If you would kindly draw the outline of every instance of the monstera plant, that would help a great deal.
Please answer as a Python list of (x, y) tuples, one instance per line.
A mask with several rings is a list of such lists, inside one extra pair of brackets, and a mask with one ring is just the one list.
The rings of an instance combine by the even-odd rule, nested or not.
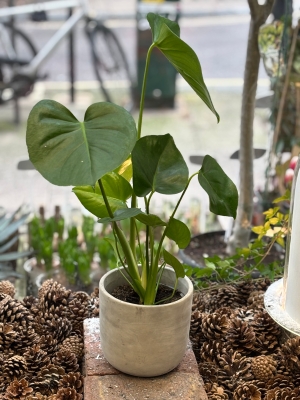
[[(190, 177), (187, 165), (169, 133), (141, 137), (145, 92), (149, 62), (152, 51), (155, 47), (161, 51), (213, 113), (219, 122), (219, 116), (215, 109), (203, 78), (200, 63), (195, 53), (180, 37), (180, 31), (177, 23), (150, 12), (147, 17), (152, 30), (153, 40), (147, 55), (139, 115), (137, 124), (130, 113), (115, 104), (104, 102), (96, 103), (87, 108), (83, 122), (79, 121), (66, 107), (52, 100), (43, 100), (34, 106), (28, 118), (27, 135), (27, 143), (30, 159), (38, 171), (50, 182), (56, 185), (73, 186), (73, 191), (85, 208), (98, 217), (100, 223), (111, 223), (115, 239), (111, 243), (118, 257), (118, 266), (124, 267), (122, 273), (139, 297), (141, 305), (154, 305), (159, 279), (166, 265), (172, 266), (176, 275), (176, 281), (185, 275), (184, 266), (164, 246), (164, 239), (168, 238), (176, 242), (180, 248), (186, 247), (190, 240), (190, 232), (187, 226), (176, 218), (176, 212), (190, 184), (191, 180), (195, 178), (207, 193), (210, 200), (210, 210), (217, 214), (235, 217), (238, 199), (236, 187), (215, 160), (207, 154), (204, 159), (201, 169)], [(153, 213), (151, 207), (154, 194), (172, 195), (182, 193), (169, 219), (163, 220)], [(126, 219), (130, 219), (130, 233), (127, 237), (122, 228), (122, 221)], [(137, 221), (143, 224), (145, 233), (145, 242), (141, 244), (141, 239)], [(158, 240), (154, 234), (156, 227), (163, 227), (162, 234)]]

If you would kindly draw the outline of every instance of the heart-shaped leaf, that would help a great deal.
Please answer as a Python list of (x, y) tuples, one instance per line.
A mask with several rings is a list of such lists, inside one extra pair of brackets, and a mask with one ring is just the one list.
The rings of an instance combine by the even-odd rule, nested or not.
[(181, 154), (177, 148), (171, 135), (167, 134), (165, 135), (151, 135), (143, 137), (137, 141), (132, 153), (133, 177), (133, 187), (136, 195), (142, 197), (148, 195), (151, 191), (165, 194), (174, 194), (183, 191), (188, 181), (188, 168)]
[(135, 218), (144, 224), (150, 226), (166, 226), (167, 224), (157, 216), (153, 214), (148, 214), (142, 213), (138, 215)]
[(214, 107), (208, 90), (203, 80), (202, 69), (198, 58), (196, 54), (190, 46), (180, 39), (179, 34), (180, 32), (178, 24), (154, 13), (149, 13), (147, 16), (153, 35), (153, 44), (160, 49), (165, 56), (188, 83), (192, 88), (208, 107), (216, 116), (218, 121), (220, 119), (218, 114)]
[(210, 201), (210, 211), (216, 214), (220, 215), (236, 217), (236, 213), (238, 202), (238, 192), (236, 186), (232, 181), (225, 173), (215, 159), (208, 155), (204, 157), (203, 163), (198, 175), (198, 180), (200, 184), (207, 193)]
[(128, 157), (118, 168), (113, 171), (126, 179), (128, 181), (130, 181), (132, 178), (132, 166), (131, 157)]
[(190, 241), (191, 237), (190, 231), (188, 227), (182, 222), (181, 221), (174, 218), (171, 218), (166, 229), (165, 234), (169, 239), (174, 240), (181, 250), (187, 247)]
[[(78, 198), (82, 205), (89, 211), (94, 215), (100, 218), (108, 217), (109, 215), (107, 211), (103, 197), (99, 194), (94, 191), (93, 187), (89, 186), (79, 186), (72, 189), (72, 190)], [(118, 199), (108, 197), (108, 199), (112, 212), (114, 212), (118, 209), (122, 209), (126, 208), (126, 203)]]
[(163, 249), (163, 257), (165, 262), (174, 269), (177, 278), (184, 278), (185, 274), (185, 272), (183, 266), (179, 260), (170, 253), (167, 250)]
[(75, 185), (94, 185), (97, 180), (107, 173), (112, 171), (121, 165), (128, 157), (136, 141), (137, 134), (135, 122), (131, 115), (125, 109), (111, 103), (97, 103), (90, 106), (85, 113), (84, 122), (79, 122), (69, 110), (59, 103), (51, 100), (42, 100), (34, 106), (30, 113), (28, 120), (26, 139), (30, 159), (37, 170), (51, 183), (62, 186)]
[[(132, 193), (132, 188), (129, 182), (124, 178), (116, 173), (112, 172), (105, 175), (101, 178), (102, 183), (106, 194), (109, 198), (110, 197), (121, 200), (125, 202), (129, 198), (131, 197)], [(100, 189), (98, 182), (97, 181), (96, 188), (96, 192), (101, 194)]]

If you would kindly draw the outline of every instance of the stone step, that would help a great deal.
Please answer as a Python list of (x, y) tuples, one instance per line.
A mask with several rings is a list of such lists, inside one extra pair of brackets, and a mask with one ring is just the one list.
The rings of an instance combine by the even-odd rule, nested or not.
[(184, 357), (179, 366), (169, 373), (159, 377), (149, 378), (140, 378), (127, 375), (122, 373), (114, 368), (105, 360), (101, 347), (100, 339), (99, 322), (99, 318), (91, 318), (84, 321), (84, 338), (85, 360), (84, 372), (85, 376), (84, 393), (85, 400), (173, 400), (207, 400), (207, 397), (202, 379), (199, 374), (195, 357), (190, 345), (188, 347)]

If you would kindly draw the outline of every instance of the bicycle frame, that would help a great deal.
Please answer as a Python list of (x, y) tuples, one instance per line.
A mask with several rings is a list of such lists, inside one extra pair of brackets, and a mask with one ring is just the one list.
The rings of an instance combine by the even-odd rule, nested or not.
[(31, 61), (30, 63), (25, 66), (21, 66), (16, 69), (15, 73), (22, 74), (34, 78), (40, 66), (44, 63), (57, 47), (60, 43), (73, 29), (81, 19), (88, 15), (88, 0), (59, 0), (55, 1), (48, 1), (48, 2), (12, 7), (8, 7), (0, 9), (0, 19), (7, 17), (30, 14), (37, 11), (46, 11), (62, 9), (72, 9), (76, 7), (79, 9), (73, 14), (67, 20), (56, 32), (43, 47)]

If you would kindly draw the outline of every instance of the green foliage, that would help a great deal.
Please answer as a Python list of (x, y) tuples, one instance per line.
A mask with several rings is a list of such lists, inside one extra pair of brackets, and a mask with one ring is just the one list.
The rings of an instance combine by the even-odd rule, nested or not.
[[(266, 260), (274, 245), (278, 245), (285, 249), (285, 238), (287, 233), (289, 217), (289, 213), (282, 213), (280, 207), (274, 207), (264, 212), (265, 220), (264, 225), (253, 227), (252, 231), (257, 234), (257, 238), (249, 243), (247, 248), (238, 248), (233, 256), (227, 257), (223, 259), (218, 256), (205, 258), (205, 268), (198, 268), (185, 265), (185, 273), (193, 280), (194, 284), (197, 289), (208, 289), (216, 287), (211, 285), (212, 282), (221, 285), (232, 282), (237, 282), (243, 280), (251, 279), (253, 275), (259, 275), (273, 280), (282, 276), (283, 272), (283, 260), (268, 262)], [(285, 195), (274, 200), (274, 205), (290, 199), (290, 192), (287, 191)]]
[[(32, 110), (29, 116), (27, 131), (27, 143), (30, 159), (40, 173), (51, 182), (57, 185), (75, 185), (73, 191), (86, 209), (99, 218), (99, 222), (112, 225), (113, 237), (108, 240), (119, 260), (118, 264), (123, 265), (133, 288), (140, 297), (140, 302), (148, 305), (155, 304), (157, 280), (166, 262), (173, 267), (178, 278), (183, 276), (183, 265), (164, 248), (165, 237), (173, 241), (182, 249), (189, 243), (190, 233), (185, 224), (174, 217), (193, 176), (199, 176), (199, 182), (209, 196), (212, 212), (235, 217), (238, 195), (234, 185), (215, 160), (207, 155), (200, 171), (189, 177), (188, 168), (179, 150), (176, 146), (170, 134), (141, 137), (141, 133), (145, 91), (150, 56), (154, 47), (158, 48), (174, 66), (196, 93), (219, 119), (203, 79), (200, 63), (194, 51), (180, 39), (180, 32), (178, 24), (160, 16), (150, 13), (148, 17), (153, 36), (153, 42), (148, 51), (137, 128), (132, 117), (126, 110), (109, 103), (97, 103), (88, 108), (83, 122), (79, 122), (70, 111), (58, 103), (48, 100), (41, 101)], [(172, 213), (165, 220), (151, 213), (151, 201), (155, 193), (170, 195), (182, 193)], [(124, 234), (125, 221), (129, 221), (129, 237)], [(144, 211), (138, 204), (137, 196), (144, 204)], [(142, 274), (138, 268), (138, 264), (142, 264)], [(67, 263), (69, 270), (71, 265)]]

